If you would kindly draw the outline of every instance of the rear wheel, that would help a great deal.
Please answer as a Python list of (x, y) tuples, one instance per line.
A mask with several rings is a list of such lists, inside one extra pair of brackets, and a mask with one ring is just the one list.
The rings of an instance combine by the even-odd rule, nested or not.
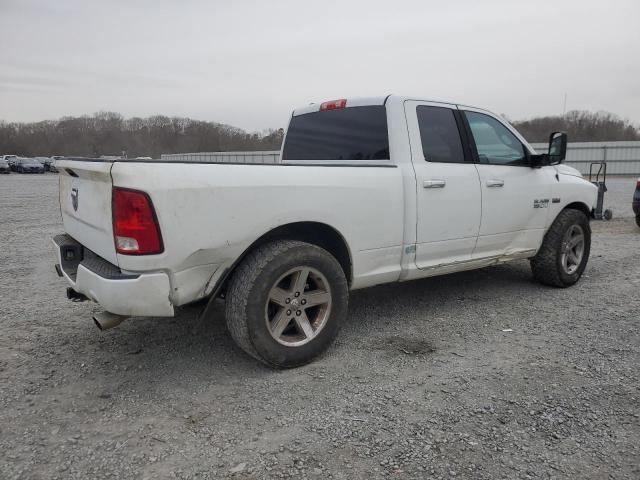
[(637, 216), (636, 217), (636, 222), (639, 228), (640, 226), (640, 215), (639, 215)]
[(345, 275), (339, 263), (331, 254), (317, 246), (297, 241), (281, 240), (262, 245), (248, 255), (238, 267), (230, 281), (226, 297), (226, 318), (227, 326), (235, 342), (246, 352), (255, 358), (273, 367), (286, 368), (302, 365), (309, 362), (325, 351), (335, 338), (346, 317), (348, 302), (348, 287)]
[(576, 283), (580, 278), (586, 267), (590, 251), (591, 233), (588, 217), (582, 212), (572, 209), (565, 209), (557, 217), (544, 237), (543, 243), (536, 256), (531, 259), (531, 267), (535, 278), (543, 284), (559, 287), (567, 287)]

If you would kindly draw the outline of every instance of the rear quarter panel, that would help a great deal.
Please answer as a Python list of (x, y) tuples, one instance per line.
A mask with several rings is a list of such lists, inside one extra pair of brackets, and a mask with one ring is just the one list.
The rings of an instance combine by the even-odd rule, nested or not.
[(161, 255), (137, 256), (118, 255), (118, 263), (122, 269), (134, 271), (156, 270), (159, 266), (170, 271), (174, 276), (193, 268), (211, 265), (210, 272), (220, 271), (232, 264), (255, 240), (276, 227), (294, 222), (309, 221), (324, 223), (338, 231), (346, 240), (352, 257), (355, 287), (359, 285), (358, 278), (370, 276), (396, 279), (399, 275), (404, 223), (402, 185), (400, 168), (327, 166), (201, 164), (117, 162), (111, 172), (114, 186), (133, 188), (147, 192), (153, 201), (166, 249)]

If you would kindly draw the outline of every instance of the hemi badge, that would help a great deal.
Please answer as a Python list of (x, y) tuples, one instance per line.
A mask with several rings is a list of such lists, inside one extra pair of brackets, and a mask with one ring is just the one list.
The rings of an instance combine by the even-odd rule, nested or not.
[(559, 198), (553, 198), (552, 201), (552, 203), (560, 203), (561, 199)]

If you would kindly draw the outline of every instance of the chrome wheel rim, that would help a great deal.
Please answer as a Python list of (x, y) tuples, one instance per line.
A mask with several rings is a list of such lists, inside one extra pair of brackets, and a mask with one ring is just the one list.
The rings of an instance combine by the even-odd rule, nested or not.
[(583, 259), (585, 247), (585, 236), (583, 228), (577, 224), (570, 227), (565, 234), (563, 241), (562, 248), (561, 261), (563, 269), (567, 274), (572, 275), (578, 270)]
[(314, 268), (304, 266), (292, 269), (281, 276), (270, 289), (265, 308), (265, 318), (267, 327), (272, 337), (282, 345), (293, 347), (304, 345), (317, 337), (327, 323), (331, 310), (331, 290), (328, 282), (323, 274)]

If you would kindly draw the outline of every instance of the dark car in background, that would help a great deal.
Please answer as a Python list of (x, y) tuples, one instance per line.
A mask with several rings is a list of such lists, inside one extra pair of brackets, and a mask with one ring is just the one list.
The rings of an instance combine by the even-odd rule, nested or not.
[(17, 160), (15, 170), (19, 173), (44, 173), (44, 167), (41, 163), (36, 160), (31, 158), (19, 157)]
[(632, 205), (633, 211), (636, 217), (636, 222), (639, 227), (640, 227), (640, 178), (638, 178), (637, 181), (633, 199), (632, 201)]
[(0, 174), (7, 174), (11, 173), (11, 170), (8, 162), (3, 159), (0, 159)]

